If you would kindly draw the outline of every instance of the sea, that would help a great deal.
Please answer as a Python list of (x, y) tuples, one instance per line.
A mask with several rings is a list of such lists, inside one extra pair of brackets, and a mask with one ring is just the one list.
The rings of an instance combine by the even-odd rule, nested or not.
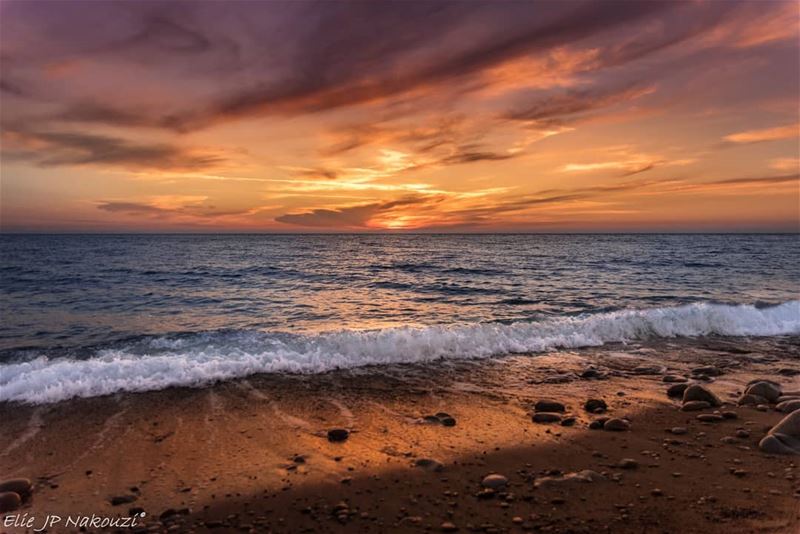
[(711, 234), (517, 235), (364, 235), (126, 235), (0, 235), (0, 402), (45, 403), (131, 391), (145, 391), (177, 386), (197, 387), (259, 373), (321, 373), (351, 368), (378, 369), (382, 366), (459, 359), (482, 359), (636, 341), (714, 336), (790, 336), (800, 334), (800, 236)]

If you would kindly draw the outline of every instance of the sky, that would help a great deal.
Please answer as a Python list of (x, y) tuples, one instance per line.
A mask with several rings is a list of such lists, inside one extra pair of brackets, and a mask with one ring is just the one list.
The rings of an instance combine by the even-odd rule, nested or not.
[(0, 231), (11, 232), (590, 232), (799, 231), (800, 224), (800, 4), (793, 1), (429, 1), (227, 2), (38, 1), (0, 0)]

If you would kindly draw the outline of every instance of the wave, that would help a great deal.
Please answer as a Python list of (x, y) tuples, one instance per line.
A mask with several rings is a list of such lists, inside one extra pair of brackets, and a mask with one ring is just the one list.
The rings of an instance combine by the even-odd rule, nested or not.
[(242, 377), (258, 373), (320, 373), (338, 369), (377, 365), (429, 362), (441, 359), (477, 359), (513, 353), (535, 353), (554, 349), (599, 346), (608, 343), (663, 338), (715, 335), (732, 336), (771, 336), (800, 334), (800, 299), (769, 307), (702, 303), (638, 310), (633, 309), (508, 324), (487, 323), (420, 327), (401, 327), (361, 331), (348, 330), (310, 335), (297, 335), (249, 331), (223, 331), (167, 336), (155, 336), (96, 350), (89, 359), (54, 358), (40, 356), (24, 361), (0, 365), (0, 400), (39, 404), (56, 402), (75, 397), (90, 397), (122, 392), (157, 390), (175, 386), (199, 387), (215, 381)]

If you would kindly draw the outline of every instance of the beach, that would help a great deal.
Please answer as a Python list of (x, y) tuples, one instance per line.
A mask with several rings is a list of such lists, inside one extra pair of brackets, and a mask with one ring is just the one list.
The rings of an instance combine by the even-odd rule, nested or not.
[[(343, 370), (314, 375), (255, 375), (202, 388), (175, 388), (143, 393), (128, 393), (36, 405), (5, 402), (0, 407), (4, 430), (0, 439), (0, 474), (32, 479), (33, 493), (4, 532), (31, 532), (50, 516), (77, 521), (86, 516), (135, 518), (134, 532), (384, 532), (388, 531), (535, 532), (796, 532), (800, 525), (800, 469), (797, 456), (764, 453), (758, 443), (785, 415), (772, 406), (738, 406), (748, 382), (764, 378), (779, 383), (785, 395), (800, 390), (800, 347), (797, 336), (764, 338), (711, 338), (661, 340), (475, 361), (452, 361)], [(665, 392), (684, 378), (713, 392), (723, 405), (682, 412), (682, 402)], [(553, 401), (554, 423), (531, 420), (539, 401)], [(590, 429), (591, 422), (605, 417), (628, 422), (626, 430)], [(589, 413), (585, 405), (590, 398), (606, 402), (605, 413)], [(79, 531), (60, 523), (48, 531)], [(698, 414), (725, 414), (702, 422)], [(22, 513), (34, 528), (20, 526)]]

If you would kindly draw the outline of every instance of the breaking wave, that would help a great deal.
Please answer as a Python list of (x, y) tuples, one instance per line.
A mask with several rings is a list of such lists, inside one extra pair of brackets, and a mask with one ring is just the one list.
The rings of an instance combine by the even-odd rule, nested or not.
[(715, 335), (730, 336), (772, 336), (800, 334), (800, 299), (769, 307), (699, 303), (681, 306), (636, 310), (632, 309), (508, 324), (489, 323), (390, 328), (360, 331), (347, 330), (309, 335), (300, 335), (254, 331), (222, 331), (166, 336), (152, 336), (95, 350), (89, 358), (80, 359), (34, 355), (26, 360), (0, 365), (0, 400), (33, 403), (50, 403), (77, 397), (91, 397), (126, 391), (130, 392), (156, 390), (174, 386), (198, 387), (216, 381), (263, 373), (320, 373), (338, 369), (376, 365), (429, 362), (441, 359), (477, 359), (513, 353), (535, 353), (554, 349), (599, 346), (606, 343), (663, 338)]

